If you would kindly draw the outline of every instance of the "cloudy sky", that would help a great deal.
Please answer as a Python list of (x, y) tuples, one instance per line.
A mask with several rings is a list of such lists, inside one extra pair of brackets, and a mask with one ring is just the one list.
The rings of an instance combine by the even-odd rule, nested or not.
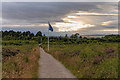
[(48, 27), (48, 21), (50, 22), (54, 29), (54, 32), (51, 32), (50, 35), (53, 36), (58, 36), (67, 34), (70, 35), (75, 33), (79, 33), (81, 35), (93, 35), (100, 34), (98, 35), (111, 34), (117, 34), (118, 32), (118, 3), (116, 2), (3, 2), (2, 5), (2, 30), (8, 30), (25, 31), (29, 30), (30, 31), (34, 33), (35, 33), (38, 31), (42, 31), (42, 33), (47, 35)]

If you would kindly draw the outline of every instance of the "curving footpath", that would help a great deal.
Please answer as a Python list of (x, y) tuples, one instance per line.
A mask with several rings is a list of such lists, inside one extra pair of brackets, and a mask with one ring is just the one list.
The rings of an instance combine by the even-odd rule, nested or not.
[(41, 47), (40, 49), (40, 53), (39, 68), (39, 78), (75, 78), (75, 77), (69, 70), (65, 68), (63, 64), (62, 64), (54, 58), (49, 54), (47, 54)]

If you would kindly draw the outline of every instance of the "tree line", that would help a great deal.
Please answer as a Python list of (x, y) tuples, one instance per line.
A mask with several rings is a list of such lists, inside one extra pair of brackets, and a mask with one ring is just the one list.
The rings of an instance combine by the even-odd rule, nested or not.
[[(72, 34), (69, 38), (67, 34), (64, 36), (57, 36), (59, 37), (51, 36), (50, 38), (50, 42), (55, 43), (63, 43), (67, 44), (76, 43), (77, 44), (85, 42), (85, 43), (98, 42), (120, 42), (120, 35), (107, 35), (103, 37), (99, 38), (89, 38), (80, 36), (79, 33), (75, 33), (77, 34)], [(0, 32), (2, 35), (2, 40), (35, 40), (39, 42), (40, 44), (42, 40), (42, 43), (46, 43), (47, 45), (47, 35), (46, 37), (44, 33), (44, 36), (41, 31), (39, 31), (35, 34), (30, 32), (31, 31), (25, 31), (23, 32), (19, 31), (15, 31), (12, 30), (8, 31), (0, 31)]]

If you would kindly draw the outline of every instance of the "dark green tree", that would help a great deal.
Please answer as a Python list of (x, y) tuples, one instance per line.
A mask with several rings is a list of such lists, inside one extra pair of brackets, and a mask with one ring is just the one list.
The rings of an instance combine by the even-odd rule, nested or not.
[(82, 39), (82, 36), (78, 37), (81, 39)]
[(31, 32), (29, 37), (31, 38), (34, 37), (34, 34), (32, 33)]
[(30, 31), (26, 31), (26, 36), (30, 36), (31, 32), (30, 34)]
[(38, 31), (36, 35), (36, 37), (42, 37), (42, 32), (40, 31)]
[(69, 37), (72, 38), (77, 39), (79, 34), (80, 33), (75, 33), (77, 34), (73, 34)]
[(65, 34), (65, 38), (68, 38), (68, 36), (69, 35)]

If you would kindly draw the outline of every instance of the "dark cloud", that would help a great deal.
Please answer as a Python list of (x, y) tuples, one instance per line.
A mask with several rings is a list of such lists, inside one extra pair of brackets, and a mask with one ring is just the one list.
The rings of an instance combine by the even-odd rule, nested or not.
[[(83, 11), (88, 11), (95, 8), (96, 10), (96, 5), (93, 3), (82, 3), (84, 2), (80, 3), (58, 3), (54, 2), (52, 3), (44, 2), (46, 3), (42, 2), (43, 3), (39, 2), (31, 2), (33, 3), (27, 2), (21, 2), (17, 3), (13, 2), (8, 3), (4, 2), (2, 7), (3, 9), (3, 19), (6, 19), (12, 21), (8, 23), (12, 23), (13, 20), (13, 24), (15, 22), (26, 23), (24, 22), (31, 23), (33, 22), (34, 23), (46, 22), (46, 20), (52, 20), (52, 21), (54, 20), (59, 21), (61, 17), (65, 16), (67, 14), (72, 11), (72, 12), (80, 10)], [(7, 23), (6, 21), (5, 23)]]
[[(71, 13), (75, 13), (79, 11), (83, 11), (93, 13), (91, 12), (98, 13), (117, 14), (116, 9), (117, 11), (117, 3), (113, 3), (107, 2), (108, 3), (98, 2), (75, 2), (71, 3), (67, 2), (3, 2), (2, 9), (3, 25), (18, 24), (24, 25), (25, 24), (45, 24), (49, 21), (54, 23), (59, 22), (65, 22), (61, 19), (67, 16)], [(109, 16), (103, 15), (104, 16), (96, 15), (92, 15), (87, 16), (88, 15), (84, 16), (78, 16), (80, 17), (79, 19), (94, 25), (95, 25), (95, 27), (89, 28), (85, 29), (87, 30), (82, 30), (78, 31), (81, 34), (96, 34), (97, 32), (97, 30), (107, 28), (117, 28), (117, 23), (115, 23), (110, 26), (111, 25), (106, 26), (102, 26), (101, 23), (103, 22), (115, 20), (117, 19), (117, 16), (111, 15), (113, 16), (107, 15)], [(3, 27), (3, 30), (11, 30), (11, 29), (15, 30), (19, 30), (23, 31), (26, 30), (30, 30), (35, 33), (36, 32), (40, 30), (44, 33), (47, 34), (46, 31), (47, 27), (39, 26), (35, 27)], [(56, 32), (55, 32), (51, 34), (54, 35), (61, 35), (66, 33)], [(67, 32), (68, 34), (75, 33), (76, 31), (72, 31), (74, 32)], [(56, 31), (58, 31), (58, 29), (56, 28), (53, 29)], [(74, 15), (77, 16), (79, 15)]]

